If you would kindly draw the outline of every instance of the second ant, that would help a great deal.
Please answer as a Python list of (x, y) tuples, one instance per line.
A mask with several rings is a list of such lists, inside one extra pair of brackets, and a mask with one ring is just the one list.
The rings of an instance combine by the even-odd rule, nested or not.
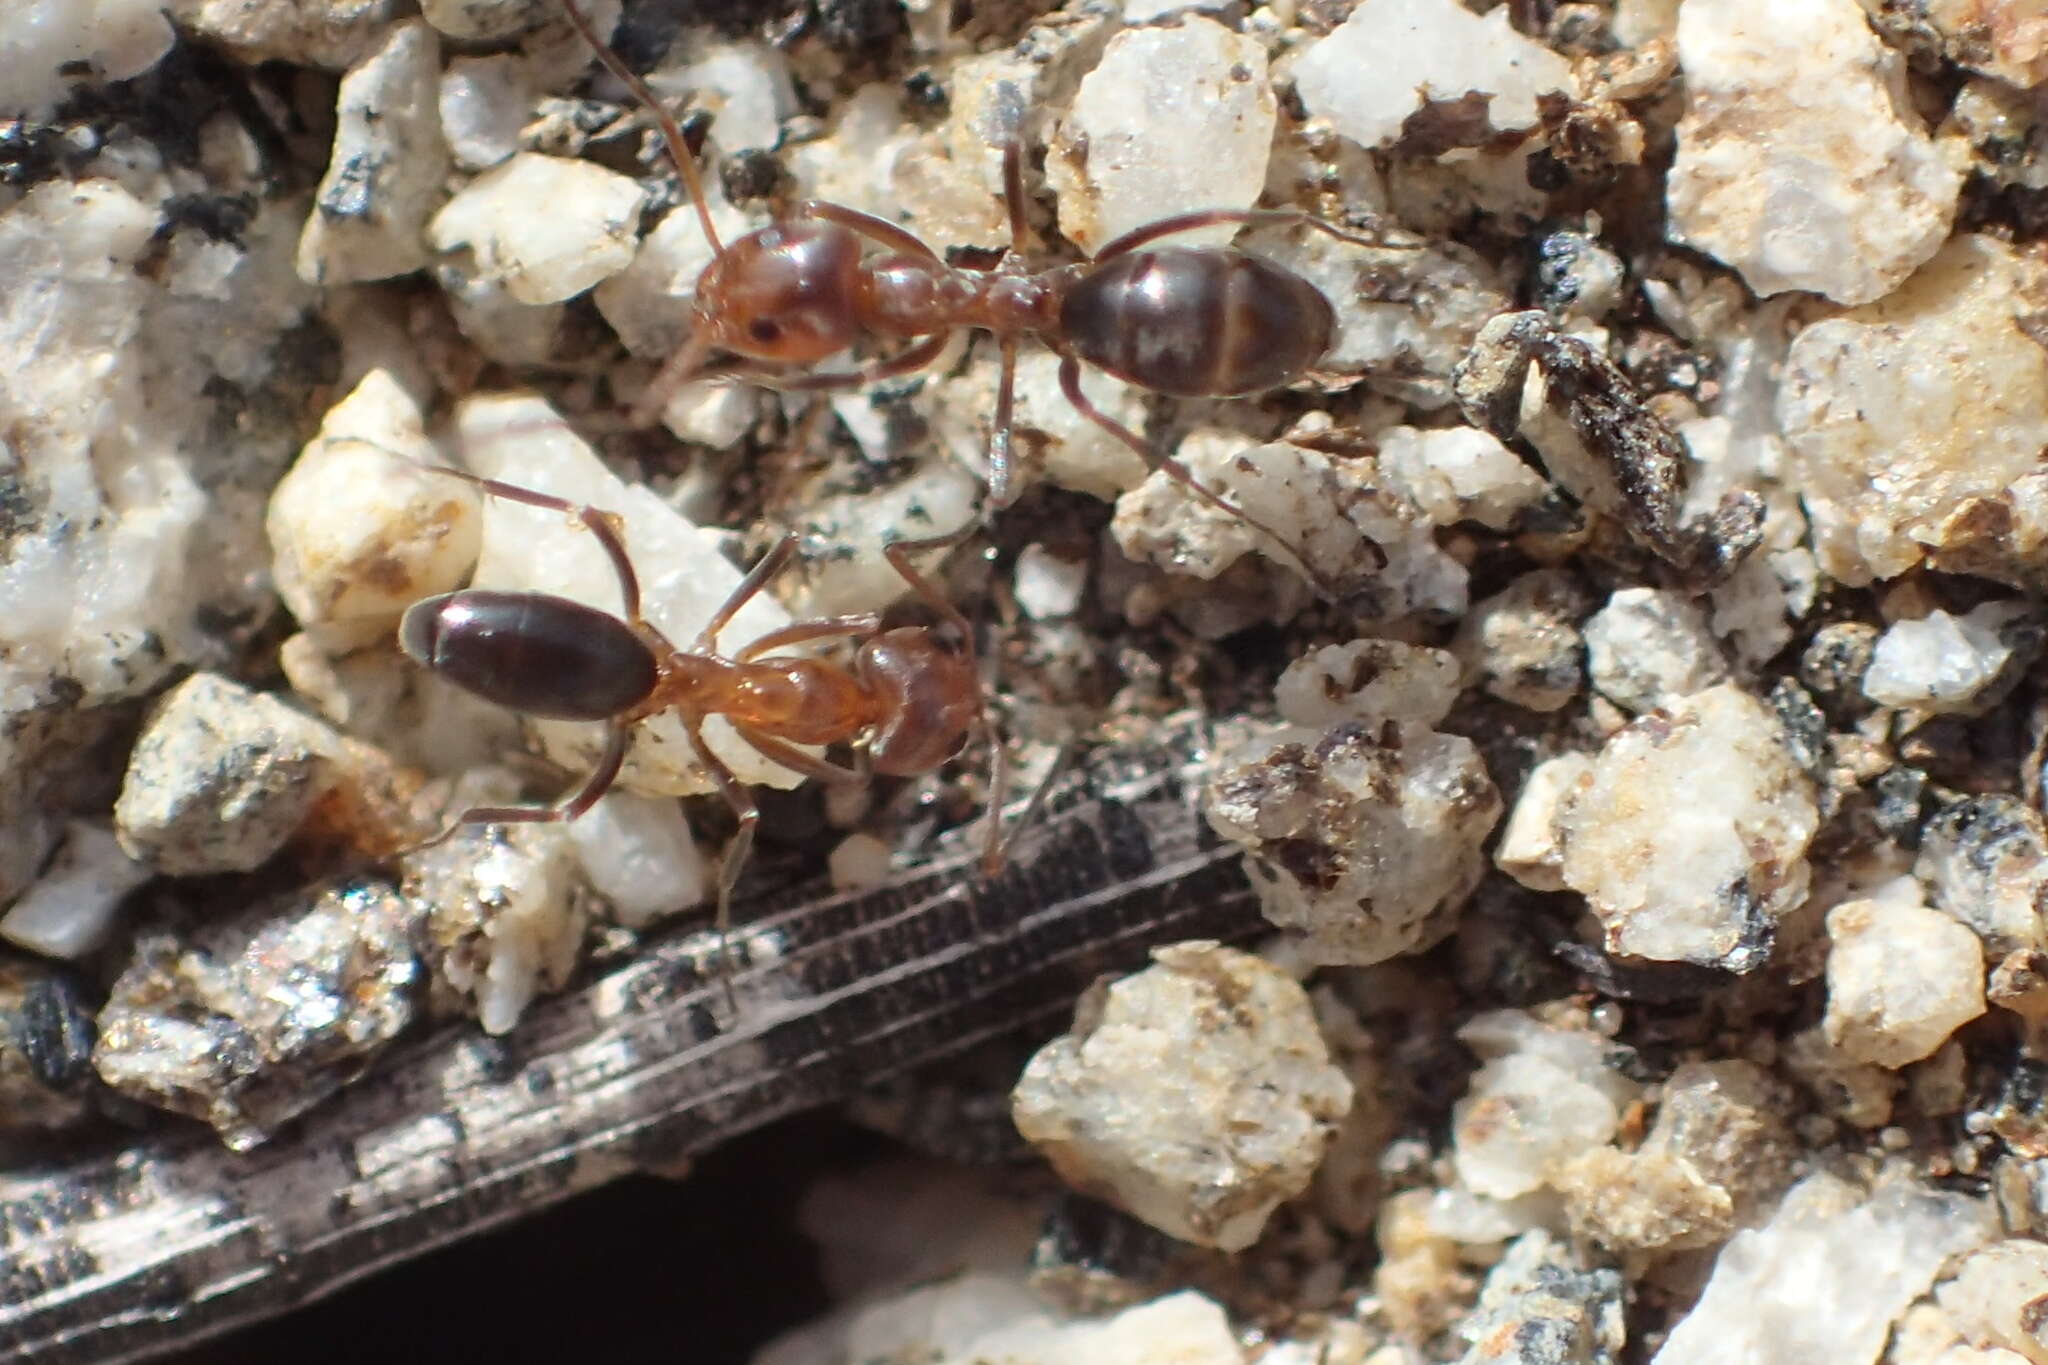
[[(721, 863), (716, 911), (721, 946), (728, 943), (733, 894), (748, 857), (761, 813), (747, 787), (704, 741), (705, 720), (718, 715), (757, 753), (792, 772), (829, 783), (920, 776), (936, 770), (976, 737), (989, 749), (989, 801), (981, 869), (992, 876), (1002, 865), (1003, 747), (991, 729), (967, 620), (910, 562), (914, 554), (953, 547), (963, 536), (891, 543), (884, 553), (911, 590), (960, 641), (943, 645), (929, 626), (884, 628), (879, 614), (863, 613), (796, 622), (769, 631), (729, 654), (718, 645), (721, 631), (793, 559), (796, 537), (787, 534), (750, 570), (687, 646), (678, 647), (644, 616), (639, 582), (615, 513), (443, 466), (434, 472), (471, 483), (487, 495), (566, 516), (601, 547), (619, 587), (620, 617), (551, 593), (467, 588), (414, 602), (400, 621), (399, 646), (417, 663), (474, 695), (532, 718), (602, 722), (607, 733), (600, 757), (573, 790), (549, 804), (481, 807), (464, 811), (451, 823), (566, 822), (582, 816), (610, 789), (623, 764), (632, 728), (645, 718), (672, 712), (739, 825)], [(834, 638), (856, 643), (850, 663), (784, 653), (793, 647)], [(860, 742), (863, 767), (844, 767), (805, 749)]]
[[(1326, 595), (1339, 596), (1281, 531), (1253, 517), (1088, 400), (1079, 383), (1084, 362), (1136, 387), (1175, 397), (1231, 397), (1258, 394), (1302, 378), (1334, 343), (1336, 312), (1316, 286), (1285, 268), (1231, 247), (1157, 247), (1162, 239), (1218, 224), (1299, 224), (1355, 245), (1386, 245), (1301, 212), (1273, 210), (1204, 210), (1165, 217), (1115, 237), (1087, 263), (1031, 271), (1024, 263), (1027, 233), (1020, 143), (1012, 135), (1002, 145), (1004, 198), (1011, 241), (1006, 256), (990, 271), (949, 266), (928, 243), (894, 223), (830, 201), (806, 199), (779, 221), (726, 244), (713, 223), (697, 167), (679, 126), (646, 84), (604, 43), (573, 0), (560, 0), (570, 19), (603, 64), (654, 117), (714, 256), (696, 281), (694, 330), (634, 407), (632, 425), (650, 426), (680, 385), (693, 378), (731, 379), (783, 390), (851, 389), (925, 369), (939, 354), (959, 327), (986, 329), (999, 341), (999, 378), (987, 458), (991, 503), (1003, 507), (1013, 498), (1012, 438), (1016, 359), (1021, 340), (1034, 337), (1060, 356), (1059, 385), (1070, 404), (1156, 470), (1275, 542)], [(843, 373), (809, 370), (867, 335), (910, 343), (894, 355)]]

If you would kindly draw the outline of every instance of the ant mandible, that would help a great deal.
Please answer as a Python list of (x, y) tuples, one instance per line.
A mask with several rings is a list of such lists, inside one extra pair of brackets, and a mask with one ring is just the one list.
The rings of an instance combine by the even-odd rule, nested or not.
[[(1023, 265), (1026, 229), (1020, 146), (1013, 135), (1002, 146), (1005, 204), (1011, 241), (1005, 257), (991, 271), (949, 266), (916, 234), (878, 217), (825, 200), (803, 200), (784, 219), (725, 244), (711, 218), (698, 170), (678, 125), (649, 87), (603, 42), (573, 0), (560, 3), (601, 64), (651, 111), (714, 255), (695, 282), (693, 335), (664, 366), (633, 409), (632, 425), (651, 426), (678, 386), (693, 378), (739, 379), (786, 391), (853, 388), (921, 370), (935, 360), (956, 328), (979, 327), (998, 338), (1000, 369), (988, 458), (990, 501), (1000, 507), (1011, 501), (1014, 378), (1019, 339), (1033, 336), (1060, 356), (1059, 384), (1077, 411), (1190, 492), (1278, 543), (1325, 594), (1339, 595), (1286, 537), (1197, 480), (1184, 466), (1090, 403), (1079, 385), (1083, 361), (1131, 385), (1174, 397), (1236, 397), (1263, 392), (1299, 379), (1330, 349), (1337, 325), (1333, 306), (1311, 282), (1267, 260), (1229, 247), (1154, 247), (1160, 239), (1218, 224), (1299, 224), (1360, 246), (1386, 245), (1302, 212), (1209, 209), (1162, 218), (1117, 236), (1086, 263), (1031, 271)], [(895, 355), (845, 373), (801, 373), (865, 334), (913, 343)], [(708, 366), (714, 350), (740, 359)]]
[[(465, 480), (490, 495), (568, 516), (597, 540), (610, 562), (621, 594), (623, 618), (549, 593), (468, 588), (423, 599), (408, 607), (398, 627), (399, 646), (413, 661), (484, 700), (536, 718), (603, 722), (608, 734), (600, 757), (581, 783), (551, 804), (466, 809), (447, 829), (470, 823), (572, 821), (588, 811), (618, 778), (633, 725), (660, 712), (676, 712), (695, 753), (739, 822), (720, 867), (716, 919), (729, 999), (731, 902), (759, 821), (759, 810), (747, 788), (703, 741), (702, 726), (709, 716), (724, 716), (742, 740), (773, 762), (807, 777), (830, 782), (864, 781), (868, 774), (818, 757), (797, 746), (825, 746), (864, 738), (869, 773), (910, 778), (935, 771), (975, 736), (988, 745), (990, 772), (982, 872), (993, 877), (1002, 865), (1001, 812), (1006, 758), (988, 720), (986, 701), (971, 652), (972, 630), (960, 611), (911, 564), (911, 555), (956, 546), (968, 533), (889, 544), (883, 553), (908, 585), (961, 639), (959, 650), (943, 647), (926, 626), (885, 628), (873, 612), (795, 622), (765, 633), (729, 657), (717, 648), (718, 633), (792, 560), (798, 537), (788, 533), (747, 573), (686, 649), (679, 649), (643, 615), (639, 583), (615, 514), (457, 469), (435, 466), (434, 471)], [(793, 646), (828, 639), (858, 640), (851, 666), (807, 656), (770, 657)]]

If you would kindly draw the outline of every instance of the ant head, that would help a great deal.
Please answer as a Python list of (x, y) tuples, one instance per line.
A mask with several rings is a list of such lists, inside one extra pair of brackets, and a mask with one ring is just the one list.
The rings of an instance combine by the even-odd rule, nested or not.
[(750, 358), (797, 366), (810, 365), (847, 347), (860, 332), (858, 314), (861, 244), (853, 234), (832, 224), (801, 221), (762, 229), (728, 244), (700, 275), (695, 292), (699, 330), (714, 346)]

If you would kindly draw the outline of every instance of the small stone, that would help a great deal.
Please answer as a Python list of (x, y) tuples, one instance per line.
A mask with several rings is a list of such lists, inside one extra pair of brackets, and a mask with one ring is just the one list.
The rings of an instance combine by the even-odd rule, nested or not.
[(0, 1135), (63, 1128), (91, 1115), (92, 1054), (97, 1034), (92, 1009), (83, 987), (69, 972), (49, 965), (9, 958), (0, 960)]
[(1916, 885), (1901, 898), (1849, 901), (1830, 910), (1826, 922), (1831, 945), (1827, 966), (1828, 1003), (1825, 1027), (1830, 1042), (1853, 1060), (1895, 1069), (1933, 1054), (1958, 1027), (1984, 1012), (1983, 950), (1976, 936), (1952, 918), (1920, 905)]
[(1640, 719), (1611, 737), (1557, 818), (1564, 848), (1561, 875), (1567, 886), (1585, 895), (1605, 930), (1608, 952), (1748, 972), (1768, 959), (1777, 922), (1804, 901), (1810, 876), (1804, 853), (1819, 823), (1811, 782), (1788, 751), (1783, 727), (1769, 710), (1734, 684), (1721, 684)]
[(1955, 1328), (1970, 1345), (1981, 1348), (2000, 1348), (2013, 1352), (2034, 1365), (2048, 1365), (2048, 1320), (2044, 1320), (2043, 1307), (2048, 1304), (2048, 1246), (2036, 1240), (2012, 1238), (1981, 1247), (1964, 1260), (1952, 1278), (1937, 1288), (1936, 1297)]
[[(1060, 233), (1090, 255), (1124, 232), (1170, 215), (1208, 209), (1244, 209), (1253, 206), (1263, 190), (1278, 112), (1261, 43), (1200, 15), (1187, 15), (1175, 26), (1126, 30), (1112, 38), (1095, 68), (1083, 79), (1046, 152), (1046, 180), (1058, 196)], [(1235, 235), (1237, 224), (1221, 224), (1174, 237), (1174, 245), (1222, 246)]]
[(133, 751), (114, 813), (115, 832), (123, 851), (155, 871), (177, 876), (250, 871), (264, 863), (288, 840), (338, 776), (331, 758), (339, 739), (324, 726), (267, 695), (255, 693), (217, 674), (200, 672), (160, 698)]
[(576, 854), (568, 828), (560, 824), (523, 823), (506, 825), (461, 825), (451, 837), (402, 858), (404, 895), (423, 912), (419, 941), (436, 1012), (474, 1014), (486, 1034), (501, 1035), (510, 1030), (528, 1004), (541, 992), (561, 989), (580, 960), (587, 919), (573, 876)]
[(1474, 93), (1485, 97), (1485, 120), (1494, 130), (1513, 131), (1535, 126), (1539, 97), (1572, 89), (1570, 66), (1564, 58), (1513, 30), (1506, 13), (1497, 10), (1481, 18), (1451, 0), (1363, 0), (1335, 30), (1309, 48), (1295, 64), (1293, 78), (1310, 115), (1328, 118), (1339, 133), (1366, 148), (1377, 148), (1400, 136), (1407, 121), (1433, 104), (1451, 104)]
[(1881, 629), (1865, 622), (1831, 623), (1814, 632), (1800, 660), (1799, 677), (1804, 686), (1838, 718), (1862, 714), (1867, 708), (1862, 682), (1874, 657)]
[(2015, 796), (1994, 794), (1961, 799), (1941, 809), (1924, 825), (1914, 875), (1927, 886), (1932, 904), (1976, 932), (1991, 953), (2044, 947), (2042, 915), (2048, 908), (2048, 829), (2039, 813)]
[(1544, 500), (1550, 487), (1540, 475), (1490, 433), (1467, 426), (1427, 429), (1395, 426), (1377, 434), (1378, 466), (1389, 482), (1442, 527), (1473, 520), (1494, 530), (1509, 530), (1524, 511)]
[(2018, 949), (2009, 953), (1995, 965), (1984, 989), (1988, 1001), (2032, 1021), (2048, 1020), (2048, 953), (2038, 949)]
[(1552, 1181), (1563, 1194), (1573, 1230), (1617, 1251), (1667, 1251), (1719, 1243), (1779, 1193), (1790, 1176), (1798, 1149), (1781, 1115), (1789, 1109), (1789, 1096), (1757, 1066), (1741, 1060), (1684, 1063), (1662, 1085), (1655, 1125), (1636, 1151), (1599, 1147), (1570, 1162)]
[(1277, 711), (1289, 724), (1322, 728), (1351, 721), (1394, 720), (1430, 727), (1443, 720), (1458, 699), (1459, 671), (1455, 658), (1446, 652), (1389, 640), (1367, 638), (1314, 650), (1289, 664), (1276, 682), (1274, 694)]
[(1928, 557), (1939, 568), (2039, 586), (2041, 550), (2048, 541), (2048, 482), (2037, 457), (2048, 441), (2048, 353), (2028, 335), (2022, 321), (2048, 307), (2048, 265), (1990, 236), (1959, 235), (1890, 297), (1806, 327), (1791, 341), (1777, 398), (1777, 420), (1793, 455), (1788, 473), (1811, 518), (1814, 549), (1824, 572), (1852, 587), (1899, 575)]
[(1331, 1060), (1306, 994), (1290, 976), (1254, 956), (1199, 941), (1154, 950), (1155, 966), (1082, 998), (1072, 1032), (1041, 1049), (1028, 1064), (1011, 1100), (1017, 1126), (1072, 1186), (1111, 1201), (1153, 1227), (1190, 1242), (1234, 1252), (1254, 1244), (1275, 1207), (1305, 1190), (1352, 1098), (1352, 1086)]
[(1618, 590), (1584, 626), (1592, 685), (1606, 697), (1631, 713), (1641, 714), (1700, 692), (1729, 678), (1728, 666), (1702, 612), (1682, 595), (1667, 590), (1638, 588)]
[(1459, 1335), (1471, 1344), (1458, 1365), (1614, 1365), (1626, 1343), (1625, 1280), (1618, 1269), (1590, 1268), (1548, 1232), (1536, 1229), (1517, 1238), (1487, 1276), (1473, 1314), (1459, 1326)]
[(289, 5), (250, 4), (248, 0), (171, 0), (164, 8), (180, 29), (230, 50), (237, 58), (252, 66), (268, 61), (340, 71), (351, 67), (370, 54), (400, 10), (406, 8), (396, 0), (305, 0)]
[(1567, 890), (1563, 876), (1564, 836), (1559, 819), (1594, 768), (1593, 756), (1574, 751), (1543, 762), (1528, 773), (1494, 854), (1495, 865), (1522, 885), (1542, 893)]
[(519, 135), (531, 118), (534, 97), (526, 64), (510, 54), (478, 57), (460, 56), (450, 61), (440, 79), (438, 105), (441, 129), (455, 166), (466, 171), (483, 171), (508, 159), (519, 150)]
[(522, 152), (476, 177), (438, 212), (427, 227), (428, 240), (437, 252), (469, 248), (483, 277), (501, 282), (511, 297), (522, 304), (549, 304), (570, 299), (629, 266), (634, 256), (644, 193), (637, 181), (587, 161)]
[(514, 38), (557, 17), (558, 11), (548, 0), (421, 0), (420, 11), (425, 20), (444, 35), (457, 40), (490, 42)]
[(299, 243), (298, 273), (309, 285), (330, 286), (390, 278), (417, 270), (429, 262), (425, 226), (442, 198), (450, 162), (439, 115), (440, 52), (437, 36), (427, 25), (414, 19), (391, 27), (380, 46), (344, 77), (339, 90), (335, 138), (328, 167)]
[(715, 144), (729, 154), (774, 149), (781, 140), (783, 123), (802, 109), (784, 54), (776, 47), (757, 40), (710, 44), (680, 73), (656, 72), (651, 81), (659, 94), (684, 94), (713, 113)]
[(1540, 310), (1501, 313), (1483, 326), (1451, 379), (1457, 400), (1468, 421), (1504, 441), (1521, 438), (1535, 449), (1553, 479), (1581, 502), (1622, 525), (1632, 537), (1702, 588), (1725, 580), (1762, 538), (1763, 505), (1756, 494), (1740, 489), (1725, 493), (1711, 513), (1690, 515), (1688, 496), (1693, 467), (1687, 445), (1614, 362), (1581, 338), (1563, 332)]
[(2048, 81), (2048, 18), (2034, 0), (1863, 0), (1873, 26), (1909, 54), (1931, 37), (1939, 54), (1958, 64), (1987, 74), (2024, 91)]
[(1921, 619), (1895, 622), (1879, 638), (1862, 684), (1864, 693), (1877, 704), (1943, 714), (1980, 714), (2008, 694), (2040, 648), (2041, 632), (2031, 610), (2021, 602), (1986, 602), (1961, 617), (1937, 609)]
[(1247, 867), (1269, 921), (1303, 935), (1298, 947), (1312, 962), (1366, 965), (1423, 949), (1444, 938), (1486, 869), (1481, 846), (1501, 814), (1501, 800), (1474, 745), (1468, 739), (1436, 733), (1420, 720), (1342, 719), (1326, 729), (1295, 724), (1279, 728), (1224, 756), (1205, 791), (1204, 810), (1212, 829), (1247, 852)]
[(1894, 1321), (1929, 1288), (1945, 1261), (1986, 1241), (1994, 1232), (1996, 1222), (1985, 1202), (1962, 1194), (1940, 1192), (1899, 1176), (1882, 1182), (1868, 1195), (1841, 1178), (1826, 1173), (1809, 1176), (1790, 1191), (1766, 1225), (1738, 1233), (1722, 1250), (1695, 1308), (1675, 1326), (1652, 1365), (1876, 1365)]
[(9, 12), (9, 42), (0, 52), (0, 118), (42, 118), (70, 94), (81, 77), (102, 82), (130, 80), (153, 67), (175, 44), (175, 35), (157, 0), (23, 0)]
[(39, 879), (0, 918), (0, 937), (31, 951), (56, 958), (77, 958), (101, 945), (111, 930), (124, 897), (150, 879), (152, 870), (127, 855), (108, 826), (76, 819), (67, 823), (64, 841)]
[(1476, 604), (1462, 621), (1452, 649), (1463, 664), (1466, 676), (1493, 696), (1533, 711), (1550, 713), (1567, 706), (1585, 685), (1584, 641), (1579, 624), (1588, 604), (1585, 592), (1574, 575), (1564, 570), (1535, 570), (1520, 577), (1503, 592)]
[(879, 885), (886, 880), (892, 865), (892, 854), (888, 845), (873, 835), (857, 832), (841, 840), (828, 854), (827, 871), (832, 884), (836, 890), (862, 890)]
[(388, 372), (374, 369), (324, 417), (319, 431), (272, 493), (265, 526), (276, 557), (272, 571), (279, 595), (296, 618), (333, 654), (389, 637), (406, 607), (417, 599), (457, 588), (477, 560), (482, 526), (478, 495), (470, 485), (422, 466), (439, 463), (437, 451), (425, 436), (419, 409)]
[(1942, 245), (1953, 219), (1962, 177), (1930, 138), (1907, 90), (1905, 62), (1872, 33), (1856, 0), (1794, 0), (1762, 10), (1745, 0), (1687, 0), (1680, 10), (1676, 41), (1688, 99), (1667, 188), (1671, 235), (1733, 266), (1758, 295), (1805, 289), (1847, 304), (1866, 304), (1891, 292)]
[(1306, 565), (1322, 582), (1342, 585), (1355, 616), (1384, 623), (1422, 612), (1455, 618), (1466, 606), (1467, 572), (1436, 544), (1431, 525), (1413, 505), (1370, 479), (1371, 471), (1286, 441), (1244, 448), (1242, 438), (1196, 433), (1183, 442), (1176, 456), (1192, 477), (1280, 535), (1279, 540), (1191, 493), (1185, 485), (1162, 471), (1119, 499), (1111, 531), (1128, 557), (1203, 579), (1214, 579), (1252, 549), (1287, 566)]
[(1781, 1051), (1784, 1069), (1811, 1093), (1819, 1122), (1818, 1134), (1802, 1129), (1811, 1146), (1819, 1146), (1833, 1134), (1833, 1120), (1872, 1133), (1891, 1122), (1895, 1100), (1905, 1083), (1897, 1072), (1853, 1060), (1831, 1044), (1819, 1024), (1790, 1036)]
[(521, 301), (509, 291), (507, 276), (483, 270), (468, 256), (444, 256), (433, 272), (456, 326), (483, 357), (514, 369), (545, 366), (552, 360), (567, 314), (566, 303), (532, 305)]
[(1060, 558), (1040, 544), (1027, 545), (1019, 554), (1014, 570), (1013, 591), (1020, 609), (1033, 620), (1055, 620), (1072, 616), (1079, 610), (1087, 589), (1089, 565), (1084, 561), (1072, 561)]
[(208, 1121), (232, 1150), (248, 1151), (351, 1079), (410, 1023), (419, 965), (412, 944), (419, 914), (394, 890), (380, 881), (359, 880), (298, 892), (279, 905), (261, 907), (184, 942), (165, 934), (143, 935), (100, 1016), (94, 1064), (105, 1083), (134, 1100)]
[(707, 902), (710, 882), (706, 859), (694, 840), (678, 803), (613, 790), (569, 826), (569, 838), (590, 884), (611, 906), (618, 923), (639, 930), (664, 917)]
[(1608, 1041), (1590, 1032), (1546, 1026), (1520, 1010), (1500, 1010), (1482, 1014), (1461, 1028), (1458, 1036), (1483, 1062), (1454, 1108), (1452, 1123), (1453, 1159), (1459, 1182), (1472, 1192), (1495, 1199), (1513, 1199), (1544, 1187), (1585, 1150), (1606, 1145), (1620, 1128), (1623, 1107), (1635, 1098), (1639, 1087), (1608, 1066)]

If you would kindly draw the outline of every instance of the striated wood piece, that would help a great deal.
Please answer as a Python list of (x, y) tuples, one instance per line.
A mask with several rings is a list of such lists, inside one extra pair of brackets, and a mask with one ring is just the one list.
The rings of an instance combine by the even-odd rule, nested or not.
[(187, 1125), (62, 1165), (0, 1174), (0, 1362), (105, 1362), (142, 1357), (308, 1301), (359, 1277), (641, 1167), (662, 1167), (785, 1114), (847, 1098), (868, 1084), (1013, 1030), (1059, 1024), (1077, 991), (1101, 972), (1138, 967), (1150, 947), (1189, 938), (1239, 938), (1261, 923), (1234, 849), (1217, 845), (1194, 806), (1202, 772), (1196, 729), (1186, 726), (1155, 742), (1105, 750), (1065, 784), (999, 879), (977, 881), (972, 847), (950, 840), (933, 860), (874, 890), (844, 895), (819, 882), (742, 907), (740, 941), (753, 961), (737, 977), (741, 1013), (728, 1021), (702, 931), (671, 933), (569, 993), (535, 1004), (511, 1036), (491, 1040), (465, 1020), (393, 1051), (364, 1080), (256, 1153), (238, 1157)]

